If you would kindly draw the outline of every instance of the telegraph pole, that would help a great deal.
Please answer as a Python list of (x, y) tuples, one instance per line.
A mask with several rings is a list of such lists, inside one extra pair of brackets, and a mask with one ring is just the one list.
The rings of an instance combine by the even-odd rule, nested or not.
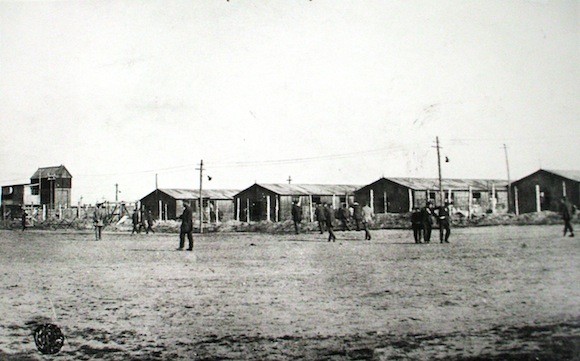
[(200, 163), (200, 167), (198, 168), (200, 172), (199, 194), (199, 212), (200, 230), (200, 234), (204, 233), (203, 232), (203, 202), (202, 191), (203, 171), (203, 160), (201, 160)]
[(290, 184), (291, 184), (292, 179), (290, 175), (287, 180), (289, 185)]
[(508, 202), (508, 211), (511, 205), (511, 183), (510, 172), (508, 156), (507, 147), (505, 143), (504, 142), (503, 147), (505, 155), (506, 164), (507, 172), (508, 190), (507, 194)]
[(157, 191), (158, 187), (158, 175), (156, 172), (155, 177), (155, 188)]
[(115, 186), (115, 202), (118, 202), (118, 194), (119, 192), (118, 187), (118, 183), (116, 183)]
[(439, 185), (440, 201), (440, 205), (443, 206), (444, 194), (443, 196), (442, 179), (441, 163), (440, 152), (440, 148), (439, 139), (437, 135), (436, 140), (437, 157), (438, 163), (438, 175)]

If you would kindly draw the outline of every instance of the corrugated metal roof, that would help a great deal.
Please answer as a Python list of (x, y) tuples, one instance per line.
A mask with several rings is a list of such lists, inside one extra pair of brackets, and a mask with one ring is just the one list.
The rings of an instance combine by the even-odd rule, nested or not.
[(272, 183), (268, 184), (258, 184), (258, 185), (278, 194), (283, 195), (299, 196), (304, 195), (321, 195), (325, 196), (336, 195), (351, 194), (362, 186), (358, 185), (347, 185), (325, 184), (299, 184)]
[[(496, 188), (507, 187), (508, 183), (506, 180), (490, 179), (456, 179), (442, 178), (442, 188), (445, 190), (451, 189), (452, 190), (468, 190), (470, 186), (474, 190), (488, 190), (492, 188), (492, 183)], [(415, 190), (435, 190), (439, 189), (439, 181), (435, 178), (384, 178), (386, 179), (402, 185)]]
[(72, 176), (68, 170), (63, 166), (65, 165), (59, 165), (61, 166), (44, 167), (38, 168), (36, 172), (31, 176), (31, 179), (37, 179), (40, 175), (44, 179), (48, 177), (49, 175), (53, 175), (57, 177), (58, 178), (72, 178)]
[(560, 176), (571, 180), (578, 181), (580, 182), (580, 170), (551, 170), (545, 169), (546, 172), (549, 172)]
[[(204, 198), (214, 199), (219, 200), (232, 200), (235, 194), (239, 193), (239, 190), (225, 189), (203, 189), (202, 194)], [(158, 189), (161, 191), (176, 199), (199, 199), (199, 189), (194, 190), (192, 189), (173, 189), (165, 188), (163, 189)]]

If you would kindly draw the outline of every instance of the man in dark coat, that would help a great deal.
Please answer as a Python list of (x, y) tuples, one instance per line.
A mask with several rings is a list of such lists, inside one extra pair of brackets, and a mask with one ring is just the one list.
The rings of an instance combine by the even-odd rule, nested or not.
[(335, 218), (334, 215), (334, 210), (332, 206), (325, 203), (324, 205), (324, 209), (326, 221), (326, 227), (329, 233), (328, 243), (332, 241), (335, 242), (336, 238), (336, 237), (333, 231), (333, 223)]
[(184, 201), (184, 209), (182, 214), (177, 218), (182, 220), (179, 239), (180, 239), (179, 248), (176, 250), (183, 250), (184, 245), (185, 241), (185, 236), (187, 236), (189, 243), (188, 251), (193, 251), (193, 238), (192, 234), (193, 230), (193, 216), (191, 207)]
[(418, 207), (414, 207), (412, 212), (411, 215), (411, 223), (414, 237), (415, 243), (419, 244), (422, 243), (421, 240), (422, 233), (423, 227), (422, 216), (421, 212)]
[(315, 216), (319, 226), (320, 232), (320, 234), (323, 234), (325, 230), (326, 216), (326, 215), (323, 204), (319, 203), (316, 208), (315, 212)]
[(135, 209), (132, 215), (132, 223), (133, 227), (132, 232), (131, 234), (133, 235), (135, 233), (140, 233), (140, 229), (139, 225), (140, 225), (139, 217), (139, 213), (137, 209)]
[(342, 230), (344, 231), (348, 230), (350, 231), (351, 229), (348, 224), (348, 221), (350, 217), (350, 213), (346, 203), (344, 203), (338, 212), (338, 217), (341, 222)]
[(429, 201), (426, 206), (421, 209), (421, 220), (423, 232), (424, 243), (430, 243), (430, 239), (432, 230), (433, 219), (432, 221), (433, 213), (433, 203)]
[(26, 210), (23, 209), (22, 212), (22, 230), (23, 232), (26, 228), (26, 219), (28, 214), (27, 214)]
[(298, 234), (300, 233), (300, 225), (302, 218), (302, 209), (300, 205), (299, 206), (297, 201), (293, 201), (292, 210), (291, 210), (293, 222), (294, 222), (295, 233)]
[(450, 235), (450, 217), (449, 202), (446, 201), (443, 206), (439, 206), (437, 214), (437, 218), (439, 225), (440, 239), (440, 243), (449, 243), (448, 239)]
[(148, 234), (150, 232), (155, 233), (155, 232), (152, 228), (154, 222), (151, 210), (147, 210), (146, 213), (146, 224), (147, 222), (146, 234)]
[(574, 213), (575, 213), (575, 209), (566, 198), (567, 197), (562, 197), (560, 204), (560, 210), (562, 217), (564, 221), (564, 228), (563, 235), (566, 236), (568, 229), (570, 232), (570, 237), (574, 237), (574, 233), (573, 228), (571, 224), (571, 220)]

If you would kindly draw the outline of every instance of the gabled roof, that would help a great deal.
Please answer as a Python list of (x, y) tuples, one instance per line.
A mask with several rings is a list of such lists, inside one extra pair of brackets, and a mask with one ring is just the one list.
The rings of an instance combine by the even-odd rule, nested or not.
[(572, 180), (580, 182), (580, 170), (552, 170), (544, 169), (544, 171), (555, 174), (556, 175)]
[(326, 184), (296, 184), (274, 183), (270, 183), (266, 184), (256, 184), (258, 185), (280, 195), (300, 196), (311, 195), (319, 195), (323, 196), (338, 195), (351, 194), (361, 186), (357, 185), (348, 185)]
[(555, 176), (562, 178), (571, 180), (576, 182), (580, 182), (580, 171), (576, 170), (554, 170), (540, 169), (536, 171), (517, 180), (511, 183), (517, 185), (531, 177), (540, 174), (544, 174), (548, 173)]
[[(507, 187), (509, 183), (505, 180), (493, 179), (456, 179), (442, 178), (442, 188), (445, 190), (451, 189), (452, 190), (467, 190), (471, 187), (472, 190), (487, 190), (491, 189), (493, 184), (497, 188)], [(392, 177), (388, 178), (384, 177), (371, 184), (373, 184), (385, 180), (393, 182), (414, 190), (439, 190), (439, 180), (436, 178), (412, 178)]]
[[(180, 200), (199, 199), (199, 189), (194, 190), (192, 189), (184, 189), (164, 188), (158, 190), (176, 199)], [(235, 194), (239, 193), (239, 190), (225, 189), (203, 189), (202, 192), (203, 198), (206, 198), (220, 200), (232, 200)]]
[(72, 176), (68, 170), (66, 169), (64, 165), (59, 165), (61, 166), (43, 167), (39, 168), (31, 177), (31, 179), (37, 179), (41, 177), (44, 179), (48, 178), (49, 175), (53, 175), (58, 178), (72, 178)]

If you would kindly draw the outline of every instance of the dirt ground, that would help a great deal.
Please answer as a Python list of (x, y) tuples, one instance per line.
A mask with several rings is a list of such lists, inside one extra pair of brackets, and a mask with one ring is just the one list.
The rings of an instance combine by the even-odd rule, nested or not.
[[(92, 233), (45, 231), (0, 231), (0, 360), (85, 360), (92, 359), (121, 360), (300, 360), (563, 360), (580, 359), (580, 238), (562, 238), (560, 226), (502, 226), (454, 229), (450, 244), (415, 245), (410, 230), (373, 231), (373, 241), (364, 241), (364, 232), (337, 232), (338, 242), (328, 243), (325, 235), (310, 233), (302, 235), (226, 234), (195, 235), (195, 252), (176, 252), (177, 235), (167, 234), (134, 235), (104, 232), (103, 241), (94, 242)], [(31, 331), (42, 322), (56, 323), (67, 337), (63, 349), (55, 356), (42, 356), (36, 349)]]

